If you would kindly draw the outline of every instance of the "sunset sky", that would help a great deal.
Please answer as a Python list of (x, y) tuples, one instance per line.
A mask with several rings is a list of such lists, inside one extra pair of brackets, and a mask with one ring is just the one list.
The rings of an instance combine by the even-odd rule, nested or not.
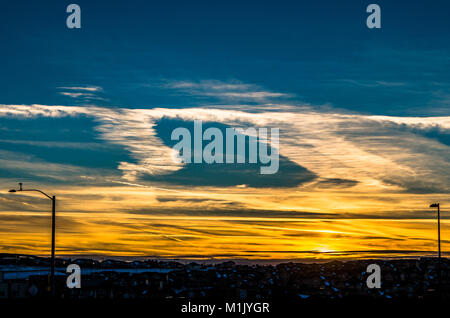
[[(448, 255), (450, 224), (447, 210), (450, 205), (450, 4), (445, 1), (378, 1), (382, 11), (382, 29), (366, 28), (366, 6), (374, 1), (316, 1), (312, 3), (273, 1), (166, 1), (155, 4), (148, 1), (74, 1), (81, 6), (81, 29), (66, 28), (66, 1), (27, 2), (19, 1), (2, 5), (0, 35), (3, 44), (0, 57), (0, 252), (48, 255), (50, 242), (50, 201), (34, 193), (7, 193), (19, 183), (57, 195), (57, 255), (132, 256), (189, 259), (308, 259), (436, 255), (436, 211), (427, 207), (434, 202), (441, 202), (442, 250)], [(186, 164), (174, 162), (170, 133), (177, 127), (191, 128), (195, 119), (212, 128), (279, 128), (280, 171), (273, 175), (260, 175), (258, 164)]]

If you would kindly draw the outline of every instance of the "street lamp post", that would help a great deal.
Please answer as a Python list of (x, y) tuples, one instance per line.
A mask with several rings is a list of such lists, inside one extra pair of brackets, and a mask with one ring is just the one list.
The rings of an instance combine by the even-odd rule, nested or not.
[(8, 192), (13, 193), (27, 191), (32, 191), (41, 193), (52, 201), (52, 231), (51, 254), (51, 274), (50, 278), (51, 282), (51, 292), (52, 296), (55, 296), (55, 274), (54, 276), (55, 268), (55, 232), (56, 212), (55, 214), (56, 208), (56, 197), (54, 196), (50, 196), (43, 192), (43, 191), (36, 189), (23, 189), (22, 187), (22, 183), (19, 183), (19, 189), (13, 189)]
[(434, 203), (430, 205), (430, 208), (437, 208), (438, 228), (438, 283), (439, 293), (441, 290), (441, 252), (440, 233), (440, 204), (438, 203)]

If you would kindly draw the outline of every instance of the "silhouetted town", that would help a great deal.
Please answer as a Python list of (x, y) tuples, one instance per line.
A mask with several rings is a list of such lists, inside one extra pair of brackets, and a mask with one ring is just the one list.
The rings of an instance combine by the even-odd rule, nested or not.
[[(360, 297), (380, 299), (399, 298), (412, 298), (423, 299), (435, 297), (439, 290), (437, 270), (437, 258), (381, 260), (332, 261), (324, 263), (283, 263), (276, 265), (253, 265), (237, 264), (231, 261), (215, 264), (184, 263), (172, 261), (163, 261), (147, 260), (134, 261), (79, 259), (65, 259), (57, 258), (56, 263), (56, 297), (68, 299), (195, 299), (234, 299), (245, 300), (292, 299), (337, 299), (353, 297)], [(42, 298), (49, 297), (49, 273), (50, 259), (24, 255), (0, 254), (0, 298)], [(381, 267), (382, 287), (369, 289), (366, 284), (368, 264), (377, 264)], [(66, 267), (70, 264), (78, 264), (81, 269), (81, 288), (69, 289), (66, 285), (67, 274)], [(443, 297), (450, 298), (449, 260), (443, 257), (441, 268), (442, 275), (440, 291)]]

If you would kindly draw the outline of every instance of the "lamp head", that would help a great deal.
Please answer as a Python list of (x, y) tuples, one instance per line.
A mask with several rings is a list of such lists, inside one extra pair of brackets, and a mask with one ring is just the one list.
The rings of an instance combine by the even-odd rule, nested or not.
[(9, 190), (9, 193), (15, 193), (21, 191), (23, 191), (22, 184), (23, 183), (19, 183), (19, 189), (17, 190), (13, 189)]
[(439, 203), (433, 203), (435, 204), (431, 204), (430, 207), (431, 208), (439, 207)]

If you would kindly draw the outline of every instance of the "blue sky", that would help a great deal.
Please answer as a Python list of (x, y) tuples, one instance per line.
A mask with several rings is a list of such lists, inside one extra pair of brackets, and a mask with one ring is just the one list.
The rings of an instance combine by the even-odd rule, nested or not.
[(165, 82), (213, 80), (249, 83), (274, 91), (289, 95), (291, 100), (318, 105), (325, 105), (368, 114), (415, 115), (445, 114), (449, 112), (449, 48), (448, 34), (450, 27), (448, 16), (449, 4), (444, 1), (379, 1), (382, 11), (382, 30), (367, 29), (365, 8), (371, 1), (316, 1), (312, 2), (228, 1), (163, 1), (79, 1), (82, 11), (82, 30), (68, 30), (65, 25), (65, 7), (70, 2), (52, 1), (41, 3), (18, 1), (4, 4), (1, 12), (2, 28), (0, 35), (6, 44), (0, 53), (3, 75), (0, 81), (0, 95), (4, 104), (45, 104), (74, 105), (73, 98), (61, 95), (58, 87), (86, 85), (103, 87), (102, 100), (94, 100), (95, 104), (119, 107), (187, 107), (200, 104), (224, 103), (215, 97), (190, 95), (165, 89)]
[[(152, 142), (167, 150), (171, 144), (167, 136), (176, 118), (188, 123), (210, 108), (212, 125), (231, 125), (220, 118), (220, 111), (242, 111), (246, 114), (255, 114), (255, 118), (239, 125), (248, 125), (266, 112), (291, 112), (307, 123), (311, 121), (317, 143), (323, 130), (313, 119), (304, 116), (312, 112), (330, 122), (326, 129), (333, 132), (333, 138), (342, 138), (355, 143), (374, 143), (379, 134), (399, 138), (407, 134), (449, 146), (449, 135), (446, 119), (450, 112), (450, 58), (448, 4), (443, 1), (428, 3), (421, 1), (381, 1), (382, 29), (368, 29), (365, 22), (367, 1), (273, 2), (269, 1), (223, 2), (216, 1), (166, 2), (133, 1), (129, 2), (79, 1), (82, 14), (82, 29), (68, 29), (65, 24), (67, 2), (28, 3), (20, 1), (4, 5), (1, 15), (2, 27), (0, 34), (5, 44), (0, 54), (3, 75), (0, 79), (0, 102), (6, 110), (18, 105), (67, 106), (57, 115), (38, 115), (33, 107), (18, 116), (5, 115), (0, 118), (2, 150), (11, 158), (25, 154), (36, 160), (94, 170), (117, 177), (126, 170), (124, 178), (128, 180), (133, 169), (137, 171), (150, 161), (153, 155), (165, 156), (154, 149), (147, 154), (140, 148)], [(302, 163), (303, 159), (290, 157), (287, 150), (282, 159), (289, 167), (274, 178), (247, 175), (249, 185), (281, 185), (297, 185), (321, 174)], [(209, 167), (187, 166), (180, 170), (168, 163), (176, 184), (212, 185), (215, 179), (209, 176), (212, 168), (223, 180), (217, 184), (240, 185), (242, 181), (228, 171)], [(307, 138), (302, 130), (282, 127), (291, 123), (281, 121), (282, 137), (290, 149), (295, 143), (285, 135)], [(363, 116), (388, 115), (387, 121), (396, 123), (392, 127), (384, 123), (381, 128), (364, 122)], [(361, 117), (357, 124), (343, 123), (336, 128), (332, 118), (335, 113), (345, 122), (345, 113)], [(407, 190), (432, 192), (437, 189), (427, 180), (413, 187), (408, 180)], [(322, 181), (335, 180), (340, 184), (358, 184), (358, 180), (327, 174)], [(379, 143), (366, 150), (391, 158), (392, 154), (383, 153), (385, 145)], [(436, 117), (436, 122), (408, 122), (407, 117)], [(136, 172), (142, 181), (167, 179), (163, 173), (161, 178)], [(149, 110), (140, 121), (129, 120), (140, 110)], [(31, 171), (21, 171), (16, 177), (34, 177)], [(174, 119), (171, 109), (188, 110)], [(51, 180), (51, 176), (41, 175), (36, 180)], [(52, 182), (68, 182), (61, 175)], [(289, 177), (289, 168), (300, 173)], [(149, 128), (137, 131), (133, 125)], [(166, 109), (162, 117), (157, 108)], [(246, 167), (234, 171), (240, 175)], [(304, 147), (318, 144), (305, 142)], [(358, 148), (368, 148), (363, 144), (358, 144)], [(160, 171), (156, 162), (153, 167)]]
[[(2, 5), (0, 13), (0, 72), (0, 189), (6, 190), (20, 181), (56, 192), (62, 215), (71, 224), (65, 230), (64, 252), (77, 253), (72, 240), (83, 240), (82, 250), (94, 253), (123, 253), (176, 256), (184, 249), (200, 255), (202, 246), (212, 246), (209, 256), (229, 247), (228, 254), (239, 256), (243, 245), (250, 240), (263, 251), (294, 250), (341, 251), (358, 246), (367, 250), (391, 248), (397, 244), (406, 252), (416, 249), (408, 240), (414, 238), (422, 252), (433, 248), (433, 229), (430, 223), (429, 202), (449, 203), (450, 183), (450, 26), (448, 1), (79, 1), (82, 28), (70, 30), (65, 26), (67, 1), (11, 1)], [(196, 119), (215, 127), (280, 128), (280, 168), (278, 174), (262, 176), (253, 165), (183, 165), (172, 161), (170, 131), (178, 124), (189, 128)], [(45, 202), (18, 195), (0, 194), (0, 234), (5, 250), (34, 251), (19, 215), (27, 210), (38, 234), (45, 226), (33, 212), (48, 210)], [(382, 29), (366, 28), (366, 6), (373, 2), (380, 4)], [(160, 214), (177, 218), (177, 234), (172, 234), (173, 228), (151, 220)], [(287, 218), (267, 228), (252, 217)], [(203, 217), (201, 228), (211, 236), (203, 236), (185, 215)], [(244, 220), (216, 220), (208, 224), (209, 217), (241, 215)], [(400, 223), (369, 224), (374, 219), (402, 219)], [(347, 237), (343, 245), (328, 246), (327, 240), (342, 238)], [(45, 250), (47, 242), (34, 237), (37, 249)], [(236, 233), (233, 243), (221, 245), (229, 233)], [(110, 246), (104, 246), (106, 233), (115, 233)], [(159, 243), (149, 245), (143, 230)], [(306, 241), (291, 239), (304, 230)], [(321, 218), (340, 219), (334, 223), (323, 223)], [(188, 247), (188, 240), (205, 240)], [(122, 239), (131, 226), (136, 231)], [(135, 218), (148, 218), (143, 226)], [(357, 223), (347, 225), (347, 218)], [(302, 219), (317, 217), (314, 222)], [(443, 231), (450, 230), (444, 221)], [(93, 218), (83, 219), (86, 212)]]

